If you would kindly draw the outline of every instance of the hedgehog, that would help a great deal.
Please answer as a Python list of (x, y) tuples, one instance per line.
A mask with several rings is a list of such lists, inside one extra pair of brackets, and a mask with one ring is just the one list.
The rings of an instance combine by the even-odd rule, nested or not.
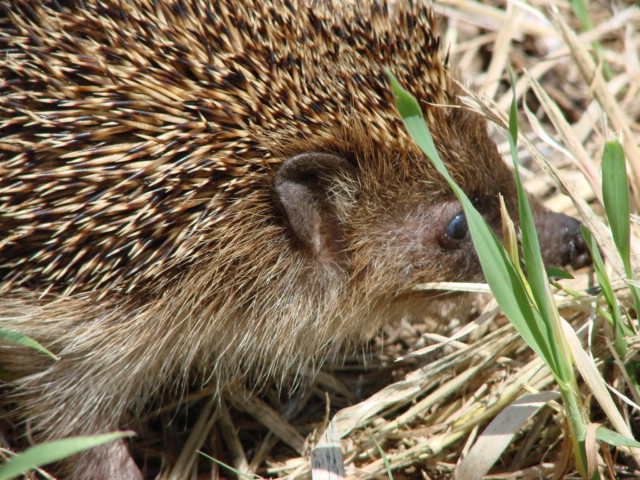
[[(0, 350), (0, 364), (8, 379), (4, 396), (38, 441), (127, 428), (125, 419), (140, 412), (150, 399), (165, 392), (177, 392), (195, 380), (219, 393), (239, 380), (255, 390), (269, 381), (292, 386), (307, 370), (316, 371), (335, 351), (352, 347), (383, 326), (403, 318), (418, 318), (436, 302), (432, 295), (415, 287), (425, 282), (482, 280), (482, 274), (460, 205), (445, 182), (408, 136), (398, 115), (385, 69), (389, 69), (418, 99), (439, 152), (453, 176), (496, 232), (500, 232), (499, 195), (512, 213), (517, 211), (514, 178), (491, 140), (484, 119), (462, 105), (460, 88), (440, 44), (433, 12), (420, 2), (359, 2), (283, 0), (0, 0), (0, 309), (3, 328), (23, 332), (57, 355), (57, 360), (5, 341)], [(576, 220), (547, 210), (534, 198), (534, 213), (546, 266), (585, 265), (590, 260)], [(59, 468), (63, 479), (138, 479), (144, 476), (121, 441), (68, 458)]]

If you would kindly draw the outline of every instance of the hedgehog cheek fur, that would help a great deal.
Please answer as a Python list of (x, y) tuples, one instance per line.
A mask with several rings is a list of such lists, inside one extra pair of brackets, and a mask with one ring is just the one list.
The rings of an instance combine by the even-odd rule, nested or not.
[[(370, 167), (377, 162), (388, 163), (386, 159), (362, 158), (353, 163), (345, 160), (346, 155), (307, 152), (295, 155), (284, 161), (275, 178), (275, 189), (292, 238), (305, 251), (315, 274), (325, 268), (343, 282), (343, 295), (353, 298), (350, 307), (365, 318), (370, 332), (380, 325), (408, 315), (418, 317), (424, 315), (424, 309), (432, 300), (433, 295), (411, 292), (416, 284), (433, 281), (461, 280), (482, 280), (480, 266), (465, 224), (455, 235), (447, 234), (450, 223), (463, 214), (461, 205), (445, 188), (440, 197), (435, 197), (425, 176), (415, 179), (378, 175), (374, 183), (357, 163)], [(495, 232), (500, 231), (499, 216), (494, 214), (497, 199), (493, 202), (480, 202), (479, 207), (485, 210)], [(351, 317), (348, 325), (357, 325), (362, 322)], [(423, 158), (419, 162), (430, 168)], [(432, 170), (430, 176), (438, 175)], [(410, 296), (411, 306), (406, 302)]]

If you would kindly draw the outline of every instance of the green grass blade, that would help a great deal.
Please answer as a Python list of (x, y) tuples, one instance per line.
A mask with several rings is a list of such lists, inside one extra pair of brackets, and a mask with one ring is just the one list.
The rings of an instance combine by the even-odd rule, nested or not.
[(633, 333), (623, 323), (621, 312), (616, 298), (609, 278), (605, 268), (603, 260), (596, 242), (592, 235), (585, 227), (581, 227), (582, 234), (591, 253), (597, 281), (610, 312), (615, 333), (615, 345), (616, 351), (621, 358), (624, 358), (627, 346), (623, 336)]
[(604, 207), (610, 226), (614, 241), (623, 262), (626, 274), (630, 277), (632, 273), (630, 262), (630, 200), (628, 180), (626, 170), (624, 154), (622, 147), (616, 140), (605, 144), (602, 160), (602, 191)]
[[(509, 116), (509, 142), (517, 191), (524, 265), (525, 265), (532, 295), (532, 299), (539, 313), (548, 333), (553, 334), (553, 330), (548, 328), (553, 315), (549, 301), (548, 281), (540, 251), (539, 241), (532, 212), (529, 204), (527, 195), (522, 183), (519, 171), (517, 148), (518, 124), (516, 103), (515, 80), (509, 68), (512, 88), (512, 99)], [(556, 355), (557, 350), (552, 346), (558, 344), (553, 340), (556, 335), (545, 337), (553, 362), (552, 369), (558, 373), (563, 381), (568, 381), (568, 374), (566, 362), (561, 360), (567, 356)], [(571, 366), (568, 371), (572, 371)]]
[[(614, 242), (622, 260), (627, 278), (632, 280), (636, 278), (631, 265), (630, 250), (630, 192), (623, 149), (619, 142), (616, 140), (605, 144), (602, 160), (602, 187), (603, 201), (607, 218), (609, 222)], [(629, 287), (634, 301), (636, 311), (640, 311), (640, 289), (631, 283)]]
[[(514, 91), (510, 109), (509, 122), (509, 143), (514, 169), (514, 174), (516, 186), (520, 219), (520, 228), (522, 232), (522, 244), (524, 261), (535, 304), (543, 318), (550, 318), (550, 308), (546, 293), (547, 276), (546, 276), (540, 250), (539, 242), (529, 202), (520, 177), (517, 150), (518, 125), (516, 104), (515, 100), (516, 96)], [(515, 88), (515, 81), (512, 76), (512, 88)]]
[(596, 438), (601, 441), (613, 446), (622, 446), (635, 447), (640, 448), (640, 442), (603, 427), (599, 427), (596, 432)]
[(556, 375), (555, 362), (547, 341), (549, 337), (546, 327), (536, 312), (531, 309), (529, 299), (524, 285), (515, 267), (505, 252), (504, 248), (465, 194), (450, 176), (438, 154), (420, 108), (416, 100), (402, 88), (392, 74), (388, 72), (392, 87), (397, 98), (397, 105), (407, 129), (416, 143), (432, 162), (438, 172), (442, 174), (463, 206), (473, 240), (477, 250), (484, 274), (494, 296), (504, 312), (524, 339), (538, 355), (545, 359)]
[(586, 4), (584, 0), (570, 0), (570, 4), (576, 16), (579, 20), (581, 28), (586, 31), (591, 30), (592, 28), (592, 24), (590, 18), (588, 14), (588, 9)]
[(568, 420), (570, 435), (579, 472), (587, 471), (587, 465), (584, 444), (586, 432), (586, 424), (580, 403), (571, 352), (564, 335), (560, 317), (553, 300), (540, 249), (539, 241), (527, 195), (520, 177), (516, 144), (518, 132), (518, 124), (516, 103), (515, 80), (509, 68), (512, 88), (512, 99), (509, 118), (509, 141), (517, 191), (524, 265), (526, 269), (533, 303), (540, 315), (541, 329), (545, 329), (548, 335), (544, 339), (547, 343), (550, 356), (547, 362), (554, 373), (561, 393)]
[(574, 279), (575, 277), (568, 272), (562, 269), (556, 268), (550, 268), (547, 272), (548, 276), (551, 277), (556, 277), (564, 279)]
[(16, 477), (34, 468), (42, 466), (62, 459), (78, 452), (101, 445), (126, 436), (132, 436), (134, 432), (116, 432), (101, 435), (78, 437), (72, 437), (53, 441), (34, 446), (15, 456), (4, 462), (0, 467), (0, 480), (8, 480)]
[(370, 437), (373, 441), (382, 459), (385, 466), (386, 473), (389, 480), (394, 480), (391, 465), (388, 458), (386, 454), (373, 434), (368, 430)]
[(0, 338), (6, 341), (28, 347), (45, 354), (56, 360), (58, 359), (55, 355), (40, 344), (26, 335), (20, 332), (0, 328)]
[(214, 458), (199, 450), (198, 453), (207, 459), (217, 464), (227, 470), (233, 473), (239, 478), (245, 478), (251, 480), (262, 478), (257, 475), (244, 473)]

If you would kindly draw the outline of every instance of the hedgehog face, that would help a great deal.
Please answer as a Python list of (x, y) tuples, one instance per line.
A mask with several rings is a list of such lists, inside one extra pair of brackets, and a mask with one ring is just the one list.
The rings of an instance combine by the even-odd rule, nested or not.
[[(387, 183), (379, 189), (381, 176), (375, 184), (368, 183), (366, 173), (341, 156), (325, 153), (303, 153), (286, 160), (277, 172), (274, 183), (276, 194), (297, 242), (315, 261), (328, 263), (348, 268), (351, 278), (378, 278), (372, 283), (389, 293), (421, 282), (455, 280), (479, 280), (481, 276), (480, 266), (471, 241), (464, 213), (459, 202), (449, 193), (444, 196), (434, 196), (443, 182), (425, 182), (406, 181), (398, 183), (386, 177)], [(495, 231), (500, 231), (497, 191), (493, 197), (487, 196), (475, 198), (476, 205)]]
[[(463, 209), (442, 178), (422, 157), (410, 156), (402, 159), (403, 171), (395, 171), (379, 159), (365, 158), (366, 169), (349, 161), (342, 155), (326, 153), (302, 153), (285, 160), (276, 174), (275, 190), (294, 237), (314, 261), (336, 266), (348, 272), (348, 277), (377, 290), (366, 293), (370, 296), (391, 298), (408, 291), (420, 283), (444, 281), (483, 281), (481, 267), (471, 239)], [(458, 148), (455, 154), (443, 147), (450, 169), (495, 234), (500, 238), (502, 227), (498, 198), (502, 195), (514, 221), (518, 223), (514, 180), (510, 171), (500, 158), (492, 143), (480, 158), (473, 152), (464, 157), (465, 148)], [(569, 217), (548, 211), (536, 199), (531, 200), (546, 267), (571, 265), (575, 267), (583, 265), (589, 261), (577, 222)], [(414, 163), (414, 168), (407, 170), (406, 165)], [(486, 144), (490, 139), (479, 137)], [(472, 134), (466, 139), (477, 140)]]

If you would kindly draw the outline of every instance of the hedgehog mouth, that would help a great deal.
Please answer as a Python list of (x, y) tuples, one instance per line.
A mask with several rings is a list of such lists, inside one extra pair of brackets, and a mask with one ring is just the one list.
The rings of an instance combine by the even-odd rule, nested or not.
[(409, 297), (417, 297), (425, 299), (436, 300), (443, 298), (449, 299), (452, 295), (472, 293), (472, 292), (466, 290), (458, 289), (453, 284), (443, 283), (442, 284), (437, 283), (433, 284), (423, 284), (415, 286), (414, 288), (405, 292), (401, 292), (398, 296), (398, 298)]
[(469, 293), (464, 291), (456, 290), (451, 290), (436, 288), (430, 288), (428, 283), (423, 286), (419, 285), (412, 288), (396, 292), (393, 296), (393, 303), (412, 305), (419, 309), (419, 304), (429, 305), (434, 302), (449, 302), (454, 296), (461, 295), (465, 295)]

